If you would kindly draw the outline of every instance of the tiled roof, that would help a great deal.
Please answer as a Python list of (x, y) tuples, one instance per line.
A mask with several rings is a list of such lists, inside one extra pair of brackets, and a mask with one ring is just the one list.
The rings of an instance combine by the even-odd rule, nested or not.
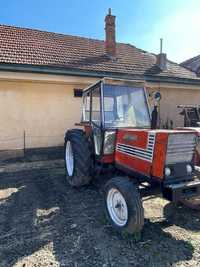
[(188, 69), (199, 74), (200, 74), (200, 55), (197, 56), (192, 58), (191, 58), (181, 63), (180, 65), (183, 66)]
[(117, 43), (117, 57), (115, 61), (106, 56), (104, 48), (104, 41), (74, 36), (36, 30), (29, 29), (10, 26), (0, 25), (0, 63), (33, 65), (40, 66), (57, 67), (67, 69), (73, 69), (77, 70), (127, 74), (132, 75), (148, 75), (170, 77), (177, 78), (198, 79), (195, 73), (177, 64), (170, 61), (167, 62), (167, 70), (162, 72), (155, 64), (156, 62), (156, 56), (152, 54), (137, 48), (133, 45), (121, 43)]

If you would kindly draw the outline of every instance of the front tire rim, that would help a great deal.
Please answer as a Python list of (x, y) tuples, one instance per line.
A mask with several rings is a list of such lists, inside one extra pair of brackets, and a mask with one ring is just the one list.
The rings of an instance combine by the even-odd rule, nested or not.
[(128, 208), (125, 200), (123, 196), (120, 192), (120, 191), (114, 188), (113, 188), (109, 190), (106, 201), (108, 211), (110, 216), (112, 220), (116, 225), (121, 227), (125, 226), (128, 220)]
[(66, 151), (65, 155), (66, 165), (67, 171), (69, 176), (73, 176), (74, 168), (74, 158), (71, 142), (69, 141), (67, 141), (66, 146)]

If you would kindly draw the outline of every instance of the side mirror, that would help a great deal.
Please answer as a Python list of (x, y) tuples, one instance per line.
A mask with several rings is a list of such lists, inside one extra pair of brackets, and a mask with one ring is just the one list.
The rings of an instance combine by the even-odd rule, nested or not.
[(151, 129), (155, 129), (157, 128), (158, 112), (158, 107), (157, 109), (158, 104), (162, 97), (160, 92), (156, 91), (158, 92), (154, 92), (152, 96), (153, 96), (154, 102), (154, 108), (152, 112), (151, 128)]
[(160, 92), (158, 91), (154, 93), (153, 96), (154, 100), (158, 102), (160, 101), (162, 97)]
[(156, 129), (157, 127), (158, 113), (157, 106), (155, 105), (151, 115), (151, 129)]

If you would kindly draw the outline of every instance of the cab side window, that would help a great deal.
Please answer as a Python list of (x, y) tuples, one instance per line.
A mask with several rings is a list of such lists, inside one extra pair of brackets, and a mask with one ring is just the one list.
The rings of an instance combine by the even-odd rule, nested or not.
[(92, 92), (92, 112), (91, 116), (92, 122), (93, 122), (97, 125), (100, 126), (101, 122), (101, 117), (100, 100), (100, 88), (99, 87), (95, 88)]
[(88, 93), (84, 93), (83, 98), (83, 105), (82, 120), (84, 122), (89, 122), (90, 120), (90, 92), (86, 92)]

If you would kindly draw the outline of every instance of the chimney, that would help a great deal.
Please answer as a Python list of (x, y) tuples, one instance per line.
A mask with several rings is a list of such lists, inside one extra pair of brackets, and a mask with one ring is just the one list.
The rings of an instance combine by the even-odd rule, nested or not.
[(161, 37), (160, 42), (160, 54), (157, 55), (156, 64), (160, 69), (161, 70), (163, 71), (167, 69), (167, 56), (166, 54), (162, 52), (163, 44), (163, 40)]
[(105, 36), (106, 34), (105, 46), (106, 54), (112, 58), (114, 58), (116, 55), (116, 48), (115, 31), (115, 19), (116, 17), (111, 14), (111, 8), (109, 8), (108, 15), (106, 15), (105, 20)]

